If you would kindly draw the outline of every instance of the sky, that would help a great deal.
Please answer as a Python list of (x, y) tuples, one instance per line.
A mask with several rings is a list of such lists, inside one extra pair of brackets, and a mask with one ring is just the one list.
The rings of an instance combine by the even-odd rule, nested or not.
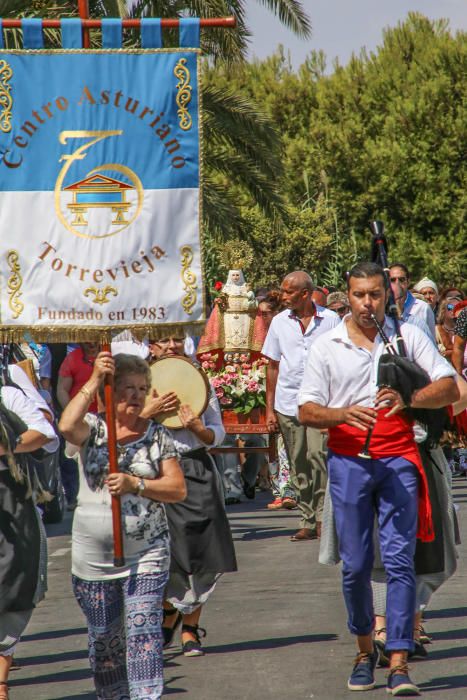
[(358, 53), (364, 45), (370, 52), (382, 43), (382, 30), (388, 26), (394, 26), (405, 18), (409, 11), (419, 11), (431, 19), (448, 18), (452, 30), (462, 29), (467, 31), (467, 0), (302, 0), (302, 5), (311, 20), (312, 28), (311, 39), (301, 40), (283, 26), (270, 10), (266, 10), (260, 0), (246, 0), (247, 14), (247, 25), (253, 33), (249, 58), (253, 57), (264, 58), (273, 53), (279, 44), (283, 45), (286, 51), (290, 53), (293, 66), (297, 68), (312, 50), (323, 50), (327, 57), (328, 70), (334, 58), (338, 56), (340, 64), (345, 64), (353, 52)]

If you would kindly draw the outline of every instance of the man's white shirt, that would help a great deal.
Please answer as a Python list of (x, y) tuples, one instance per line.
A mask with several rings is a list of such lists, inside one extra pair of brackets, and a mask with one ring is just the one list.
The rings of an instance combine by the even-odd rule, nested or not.
[[(303, 378), (298, 396), (298, 406), (311, 402), (331, 408), (344, 407), (356, 404), (374, 407), (377, 390), (377, 373), (379, 357), (386, 351), (382, 339), (377, 335), (372, 352), (365, 348), (356, 346), (349, 338), (346, 320), (348, 316), (340, 325), (318, 338), (310, 349)], [(427, 372), (432, 381), (445, 377), (455, 377), (456, 373), (451, 364), (442, 357), (428, 336), (414, 325), (403, 323), (401, 327), (401, 333), (405, 343), (408, 358), (414, 361)], [(392, 319), (385, 317), (384, 329), (391, 342), (396, 337)]]
[(276, 388), (274, 409), (285, 415), (295, 416), (297, 408), (297, 398), (306, 364), (308, 352), (312, 344), (323, 334), (340, 324), (340, 317), (333, 312), (320, 306), (316, 305), (316, 313), (303, 333), (302, 325), (299, 320), (290, 310), (286, 309), (274, 317), (270, 327), (262, 349), (262, 354), (271, 359), (279, 362), (279, 372)]
[(432, 309), (429, 304), (422, 300), (415, 297), (408, 291), (401, 317), (401, 321), (408, 321), (413, 318), (416, 325), (415, 319), (420, 318), (428, 328), (434, 343), (436, 340), (436, 320)]
[(36, 403), (29, 398), (19, 389), (9, 386), (3, 386), (0, 390), (2, 402), (6, 408), (13, 412), (23, 420), (29, 430), (35, 430), (41, 433), (48, 438), (48, 442), (42, 446), (45, 451), (50, 453), (55, 451), (59, 445), (59, 441), (53, 427), (46, 419)]

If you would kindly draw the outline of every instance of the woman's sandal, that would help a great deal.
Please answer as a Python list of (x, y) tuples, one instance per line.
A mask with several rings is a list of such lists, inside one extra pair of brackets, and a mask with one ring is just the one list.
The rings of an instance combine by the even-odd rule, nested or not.
[(182, 632), (188, 632), (194, 636), (197, 640), (190, 640), (186, 642), (182, 642), (182, 650), (184, 655), (189, 657), (194, 656), (200, 656), (205, 654), (202, 648), (200, 637), (206, 637), (206, 630), (202, 628), (197, 625), (191, 626), (193, 625), (182, 624)]
[[(389, 667), (390, 661), (385, 648), (386, 640), (386, 628), (381, 628), (373, 631), (375, 635), (374, 640), (374, 644), (377, 650), (378, 654), (378, 667)], [(384, 639), (378, 639), (376, 635), (384, 635)]]
[[(172, 644), (176, 629), (180, 624), (182, 620), (182, 614), (175, 608), (170, 609), (163, 609), (163, 622), (167, 617), (171, 617), (172, 615), (177, 614), (177, 619), (172, 627), (162, 625), (163, 641), (163, 649), (168, 648)], [(1, 695), (0, 700), (2, 700)]]
[(3, 681), (0, 681), (0, 700), (9, 700), (8, 686), (7, 682)]

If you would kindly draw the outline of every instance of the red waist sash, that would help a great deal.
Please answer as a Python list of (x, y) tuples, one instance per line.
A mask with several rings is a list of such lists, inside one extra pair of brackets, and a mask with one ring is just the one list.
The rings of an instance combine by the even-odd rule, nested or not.
[[(387, 417), (386, 415), (389, 409), (383, 409), (377, 413), (377, 420), (371, 438), (369, 450), (372, 459), (391, 457), (401, 457), (414, 464), (419, 474), (418, 530), (416, 536), (425, 542), (434, 540), (434, 531), (432, 519), (432, 512), (426, 475), (422, 465), (421, 457), (414, 439), (413, 428), (413, 421), (400, 413)], [(337, 454), (348, 456), (357, 456), (362, 450), (366, 440), (367, 432), (345, 424), (340, 424), (329, 429), (328, 448)]]

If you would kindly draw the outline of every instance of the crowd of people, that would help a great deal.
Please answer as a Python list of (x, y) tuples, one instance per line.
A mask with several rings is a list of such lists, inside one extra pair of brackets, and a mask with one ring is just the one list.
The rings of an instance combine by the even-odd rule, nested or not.
[[(194, 340), (175, 335), (138, 342), (127, 331), (114, 338), (110, 352), (101, 352), (97, 343), (85, 342), (73, 347), (31, 343), (3, 347), (1, 401), (3, 433), (0, 449), (0, 504), (14, 523), (16, 539), (0, 531), (0, 700), (8, 700), (8, 677), (17, 643), (46, 588), (46, 539), (41, 520), (41, 460), (59, 448), (68, 507), (72, 512), (72, 590), (87, 620), (90, 663), (99, 700), (160, 698), (163, 691), (163, 650), (172, 644), (179, 626), (183, 654), (194, 657), (203, 655), (201, 615), (221, 575), (238, 569), (225, 507), (255, 496), (257, 487), (271, 491), (270, 511), (297, 510), (298, 528), (290, 540), (296, 544), (320, 539), (320, 562), (330, 564), (342, 561), (343, 590), (350, 632), (357, 637), (358, 653), (347, 684), (354, 692), (373, 688), (376, 665), (389, 666), (388, 692), (395, 696), (420, 694), (407, 669), (409, 656), (426, 657), (428, 638), (421, 617), (433, 594), (455, 570), (457, 539), (450, 480), (454, 471), (465, 474), (466, 421), (467, 305), (462, 289), (440, 287), (427, 277), (413, 285), (406, 264), (396, 261), (386, 272), (373, 263), (359, 263), (348, 274), (345, 290), (316, 287), (306, 271), (292, 271), (278, 287), (257, 292), (257, 312), (268, 330), (261, 354), (267, 359), (266, 430), (277, 439), (277, 460), (268, 463), (260, 453), (210, 455), (209, 450), (224, 445), (265, 446), (268, 436), (226, 436), (218, 401), (213, 387), (200, 417), (172, 391), (160, 395), (151, 388), (151, 363), (167, 357), (194, 356)], [(406, 359), (425, 372), (426, 384), (382, 383), (380, 360), (399, 350), (402, 338)], [(103, 410), (104, 384), (113, 377), (118, 473), (109, 472), (109, 430)], [(119, 497), (125, 563), (114, 560), (111, 502)], [(161, 416), (178, 412), (181, 429), (163, 428)], [(390, 291), (398, 310), (398, 323), (385, 314)], [(398, 373), (401, 364), (392, 358), (391, 372)]]

